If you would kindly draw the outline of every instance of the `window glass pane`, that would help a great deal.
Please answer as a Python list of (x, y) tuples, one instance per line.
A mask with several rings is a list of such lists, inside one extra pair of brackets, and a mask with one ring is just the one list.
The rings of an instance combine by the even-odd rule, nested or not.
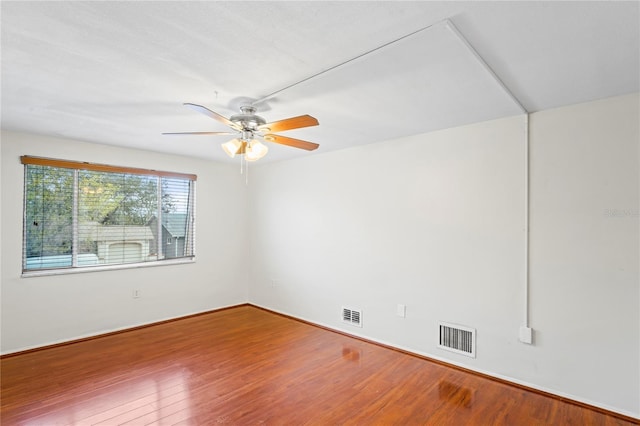
[(26, 168), (25, 181), (25, 212), (24, 235), (24, 269), (34, 269), (68, 267), (72, 265), (72, 230), (73, 188), (74, 172), (70, 170), (44, 166), (31, 166)]
[(157, 246), (150, 222), (157, 213), (157, 177), (116, 173), (99, 172), (80, 170), (78, 182), (78, 266), (87, 266), (91, 264), (111, 264), (143, 262), (157, 259), (155, 255)]
[[(25, 177), (23, 261), (23, 270), (66, 268), (147, 262), (194, 256), (194, 218), (195, 180), (191, 180), (192, 175), (162, 177), (148, 173), (140, 174), (117, 170), (91, 170), (25, 163)], [(55, 163), (59, 160), (44, 160)]]
[(162, 252), (165, 258), (175, 258), (188, 256), (192, 255), (191, 232), (192, 232), (191, 223), (191, 180), (172, 178), (162, 178), (162, 214), (161, 212)]

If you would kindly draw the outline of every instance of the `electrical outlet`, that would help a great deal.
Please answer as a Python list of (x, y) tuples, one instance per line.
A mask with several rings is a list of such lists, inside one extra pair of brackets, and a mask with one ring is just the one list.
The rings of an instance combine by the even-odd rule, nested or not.
[(141, 293), (139, 289), (134, 289), (132, 293), (132, 298), (139, 298), (141, 297)]
[(271, 279), (271, 287), (277, 287), (279, 284), (279, 280), (275, 279)]
[(397, 316), (402, 317), (402, 318), (406, 317), (406, 305), (402, 304), (398, 304), (397, 307)]

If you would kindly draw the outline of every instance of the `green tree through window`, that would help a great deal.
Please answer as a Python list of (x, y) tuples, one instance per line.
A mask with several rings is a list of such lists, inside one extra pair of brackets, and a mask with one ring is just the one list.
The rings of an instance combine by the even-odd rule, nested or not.
[[(149, 262), (167, 259), (193, 256), (194, 204), (195, 176), (153, 172), (131, 173), (127, 169), (105, 166), (116, 171), (86, 170), (92, 165), (56, 160), (38, 159), (39, 164), (31, 164), (32, 157), (22, 157), (25, 164), (25, 209), (23, 270), (97, 266), (107, 264)], [(168, 250), (167, 241), (173, 244)]]
[(68, 189), (73, 188), (73, 170), (37, 166), (27, 168), (26, 177), (25, 205), (26, 221), (25, 249), (27, 257), (48, 256), (67, 254), (71, 254), (72, 248), (72, 226), (73, 192)]

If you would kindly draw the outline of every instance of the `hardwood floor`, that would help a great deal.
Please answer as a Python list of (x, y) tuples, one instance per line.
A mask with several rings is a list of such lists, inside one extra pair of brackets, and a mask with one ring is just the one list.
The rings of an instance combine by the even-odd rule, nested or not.
[(356, 424), (395, 425), (624, 425), (632, 422), (445, 366), (277, 315), (251, 306), (234, 308), (77, 343), (3, 358), (1, 362), (1, 425), (207, 425), (211, 424), (328, 425)]

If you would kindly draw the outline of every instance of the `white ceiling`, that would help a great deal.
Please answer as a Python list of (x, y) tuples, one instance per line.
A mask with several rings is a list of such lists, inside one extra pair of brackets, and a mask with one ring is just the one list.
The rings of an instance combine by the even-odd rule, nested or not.
[[(304, 156), (522, 113), (518, 106), (485, 69), (455, 30), (478, 52), (527, 110), (534, 111), (639, 91), (640, 2), (318, 2), (204, 2), (132, 2), (30, 2), (1, 1), (2, 93), (2, 128), (231, 162), (219, 147), (229, 136), (161, 136), (162, 132), (191, 131), (226, 131), (225, 126), (181, 105), (185, 102), (201, 104), (227, 117), (237, 112), (244, 99), (257, 100), (276, 91), (274, 96), (256, 106), (267, 122), (308, 113), (318, 119), (321, 126), (282, 133), (321, 144), (314, 153), (270, 143), (270, 152), (261, 162)], [(425, 27), (430, 27), (393, 43), (386, 44)], [(285, 87), (322, 73), (290, 88)]]

